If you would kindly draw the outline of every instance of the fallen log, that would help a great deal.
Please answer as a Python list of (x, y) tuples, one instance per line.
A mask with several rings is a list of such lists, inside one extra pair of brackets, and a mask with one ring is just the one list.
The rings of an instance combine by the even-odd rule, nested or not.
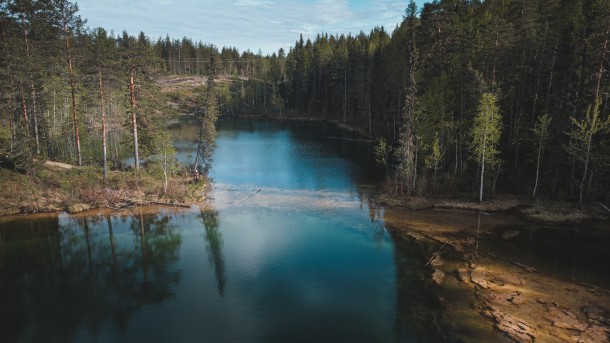
[(372, 143), (376, 142), (374, 140), (366, 139), (348, 138), (336, 137), (332, 136), (328, 136), (325, 138), (329, 139), (342, 140), (348, 141), (352, 141), (368, 143)]
[(534, 268), (517, 262), (511, 262), (512, 264), (525, 270), (526, 271), (535, 273), (539, 272)]
[(185, 204), (173, 203), (169, 203), (152, 201), (150, 203), (158, 205), (169, 206), (179, 207), (186, 208), (190, 208), (191, 206), (192, 205)]
[(610, 208), (609, 208), (600, 202), (597, 202), (599, 205), (607, 211), (610, 212)]

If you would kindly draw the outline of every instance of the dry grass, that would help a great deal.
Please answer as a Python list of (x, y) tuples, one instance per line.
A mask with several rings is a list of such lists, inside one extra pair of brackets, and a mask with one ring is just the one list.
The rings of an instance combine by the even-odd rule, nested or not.
[(136, 173), (132, 171), (111, 171), (105, 185), (101, 170), (93, 167), (56, 168), (53, 164), (40, 168), (36, 177), (30, 177), (11, 171), (0, 169), (0, 188), (4, 191), (0, 192), (0, 215), (23, 213), (50, 212), (65, 210), (72, 212), (79, 212), (89, 208), (120, 207), (136, 204), (144, 204), (152, 202), (176, 203), (193, 202), (202, 200), (204, 183), (195, 186), (186, 178), (177, 178), (170, 180), (167, 194), (163, 194), (163, 188), (162, 181), (143, 170)]

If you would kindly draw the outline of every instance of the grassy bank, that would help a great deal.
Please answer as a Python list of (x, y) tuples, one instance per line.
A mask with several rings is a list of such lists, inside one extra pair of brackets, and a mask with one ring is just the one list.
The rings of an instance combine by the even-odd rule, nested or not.
[(130, 206), (155, 203), (170, 204), (184, 204), (203, 200), (207, 182), (202, 181), (197, 184), (193, 183), (189, 177), (177, 177), (170, 179), (167, 193), (163, 194), (163, 179), (150, 173), (144, 169), (137, 171), (109, 171), (108, 182), (104, 183), (101, 169), (92, 167), (75, 167), (70, 165), (55, 163), (39, 164), (36, 176), (28, 176), (6, 169), (0, 169), (0, 215), (63, 211), (75, 213), (95, 208), (122, 208)]

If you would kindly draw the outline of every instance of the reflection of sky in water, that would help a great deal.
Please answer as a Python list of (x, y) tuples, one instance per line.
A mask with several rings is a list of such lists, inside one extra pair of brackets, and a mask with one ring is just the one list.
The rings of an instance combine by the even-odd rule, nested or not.
[[(125, 341), (185, 341), (312, 342), (335, 341), (379, 342), (396, 341), (397, 292), (394, 244), (378, 222), (373, 222), (366, 201), (356, 196), (358, 169), (355, 164), (339, 156), (328, 146), (305, 134), (273, 124), (238, 122), (239, 129), (223, 127), (219, 133), (212, 174), (217, 184), (213, 195), (217, 200), (216, 209), (205, 213), (196, 208), (180, 213), (164, 213), (140, 216), (138, 210), (120, 216), (87, 218), (87, 232), (84, 220), (65, 215), (58, 219), (59, 232), (50, 231), (56, 242), (43, 235), (30, 241), (34, 250), (46, 245), (52, 253), (41, 254), (53, 264), (58, 257), (83, 279), (78, 282), (55, 269), (37, 276), (54, 285), (57, 295), (41, 303), (33, 302), (19, 311), (42, 312), (58, 307), (81, 308), (79, 319), (72, 329), (59, 314), (54, 317), (50, 340), (62, 340), (73, 334), (76, 340)], [(193, 128), (183, 128), (175, 136), (181, 159), (186, 157), (192, 144)], [(20, 292), (19, 298), (37, 297), (38, 287), (26, 288), (3, 293)], [(36, 331), (40, 324), (33, 318), (15, 330)], [(24, 274), (18, 271), (4, 278), (23, 280)], [(65, 290), (82, 289), (78, 297)], [(19, 250), (11, 250), (14, 257), (31, 258), (21, 256)], [(33, 267), (40, 264), (37, 257), (30, 261)], [(118, 275), (113, 270), (113, 260), (117, 265)], [(401, 338), (413, 336), (402, 332)], [(250, 198), (254, 189), (261, 190)]]
[(273, 132), (242, 132), (238, 134), (226, 135), (221, 131), (218, 137), (218, 146), (214, 155), (213, 168), (211, 174), (215, 182), (239, 185), (250, 184), (257, 186), (293, 189), (329, 189), (346, 191), (354, 187), (354, 180), (358, 173), (355, 165), (331, 152), (325, 151), (321, 144), (307, 141), (296, 137), (288, 130), (282, 130)]

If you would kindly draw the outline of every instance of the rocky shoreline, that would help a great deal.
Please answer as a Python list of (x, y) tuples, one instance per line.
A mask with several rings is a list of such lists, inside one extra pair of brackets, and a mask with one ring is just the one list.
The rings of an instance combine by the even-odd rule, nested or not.
[[(428, 262), (431, 277), (438, 286), (438, 294), (445, 308), (446, 318), (452, 328), (455, 341), (481, 342), (491, 340), (513, 342), (610, 342), (610, 291), (598, 286), (568, 280), (480, 249), (479, 239), (491, 233), (486, 229), (480, 230), (481, 218), (477, 227), (446, 225), (439, 219), (431, 224), (429, 219), (442, 213), (420, 213), (413, 215), (413, 211), (396, 208), (388, 208), (385, 215), (386, 224), (402, 239), (418, 240), (423, 244), (433, 244), (439, 247)], [(498, 224), (499, 220), (487, 218), (482, 226), (490, 227)]]

